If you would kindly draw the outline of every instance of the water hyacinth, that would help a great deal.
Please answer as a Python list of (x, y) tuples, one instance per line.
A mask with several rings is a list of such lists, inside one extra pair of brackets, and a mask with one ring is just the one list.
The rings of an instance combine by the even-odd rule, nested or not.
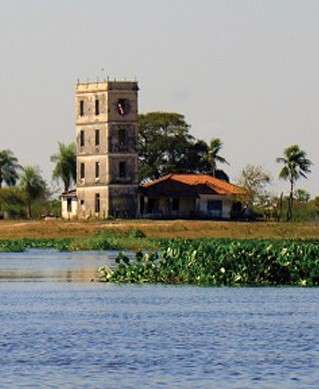
[(249, 240), (201, 239), (203, 240), (179, 240), (163, 241), (158, 252), (145, 254), (137, 253), (136, 260), (132, 261), (122, 254), (118, 257), (118, 267), (105, 278), (100, 271), (101, 281), (139, 283), (145, 282), (175, 284), (185, 283), (201, 285), (231, 286), (240, 285), (289, 285), (310, 286), (319, 285), (319, 245), (317, 241), (281, 241)]

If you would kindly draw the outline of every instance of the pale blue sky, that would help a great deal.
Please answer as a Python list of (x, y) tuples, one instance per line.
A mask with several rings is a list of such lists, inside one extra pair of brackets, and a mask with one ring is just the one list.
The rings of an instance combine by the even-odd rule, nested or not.
[[(315, 165), (309, 181), (299, 184), (319, 195), (319, 159), (318, 155), (319, 101), (319, 0), (160, 0), (124, 0), (120, 1), (98, 0), (1, 0), (0, 29), (1, 70), (0, 74), (1, 136), (0, 148), (11, 148), (23, 164), (38, 164), (48, 179), (52, 168), (48, 157), (56, 151), (58, 141), (68, 142), (74, 139), (73, 95), (75, 82), (78, 76), (81, 80), (103, 78), (102, 67), (112, 76), (133, 78), (137, 77), (140, 83), (140, 111), (164, 110), (184, 113), (191, 124), (193, 135), (207, 140), (219, 136), (224, 142), (224, 154), (231, 163), (229, 173), (234, 180), (239, 175), (240, 169), (248, 163), (261, 164), (276, 177), (279, 167), (274, 161), (286, 146), (297, 143), (307, 150)], [(275, 182), (275, 189), (287, 186)]]

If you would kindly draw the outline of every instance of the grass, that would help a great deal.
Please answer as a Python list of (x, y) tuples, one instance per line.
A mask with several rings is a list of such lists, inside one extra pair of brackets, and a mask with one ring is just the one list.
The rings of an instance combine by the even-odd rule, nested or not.
[(286, 223), (264, 222), (253, 223), (235, 222), (195, 221), (190, 220), (182, 221), (126, 220), (122, 220), (99, 222), (95, 221), (89, 222), (70, 222), (59, 220), (54, 221), (0, 221), (0, 239), (4, 239), (13, 240), (26, 238), (35, 239), (44, 239), (87, 238), (96, 236), (99, 233), (126, 234), (135, 229), (142, 231), (145, 236), (149, 238), (163, 239), (182, 238), (192, 239), (211, 238), (252, 239), (319, 239), (319, 223)]

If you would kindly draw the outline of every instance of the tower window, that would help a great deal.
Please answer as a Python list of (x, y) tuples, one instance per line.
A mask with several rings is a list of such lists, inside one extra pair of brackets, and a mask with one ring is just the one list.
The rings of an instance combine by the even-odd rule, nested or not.
[(99, 178), (100, 176), (100, 162), (97, 161), (95, 164), (95, 178)]
[(100, 131), (101, 130), (97, 129), (95, 131), (95, 145), (98, 146), (100, 145)]
[(80, 116), (84, 116), (84, 100), (80, 100), (80, 107), (79, 105)]
[(95, 212), (98, 213), (100, 212), (100, 195), (101, 194), (97, 193), (95, 195)]
[(119, 164), (119, 175), (122, 179), (123, 178), (127, 176), (127, 165), (125, 161), (121, 161)]
[(126, 144), (126, 136), (127, 132), (126, 129), (121, 129), (123, 128), (119, 129), (119, 144), (123, 145)]
[(82, 163), (80, 165), (80, 178), (83, 179), (85, 178), (85, 165), (86, 164)]
[(100, 106), (99, 102), (100, 103), (98, 99), (96, 99), (95, 102), (95, 115), (99, 115), (100, 113)]
[(84, 130), (81, 130), (80, 133), (80, 145), (82, 148), (85, 144), (85, 135)]

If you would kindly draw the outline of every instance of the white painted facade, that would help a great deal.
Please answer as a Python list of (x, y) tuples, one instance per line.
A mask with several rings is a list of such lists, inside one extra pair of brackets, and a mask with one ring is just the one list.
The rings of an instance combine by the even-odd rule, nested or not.
[(62, 218), (68, 220), (76, 219), (77, 218), (78, 206), (78, 202), (77, 197), (62, 197), (61, 201), (62, 213)]

